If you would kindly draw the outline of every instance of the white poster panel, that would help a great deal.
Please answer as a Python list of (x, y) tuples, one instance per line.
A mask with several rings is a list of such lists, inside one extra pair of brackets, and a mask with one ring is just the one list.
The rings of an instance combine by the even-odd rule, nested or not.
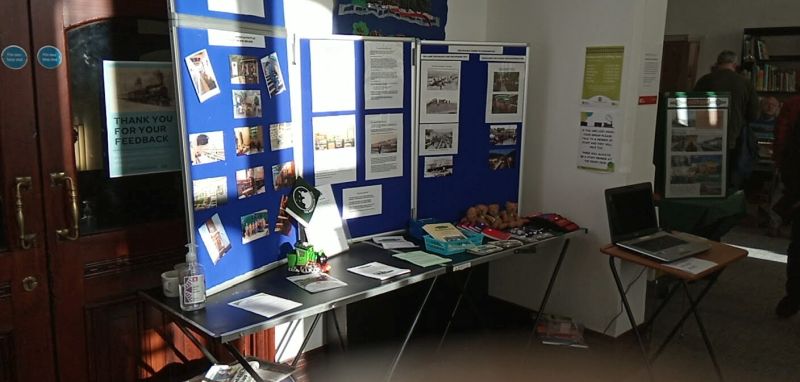
[(403, 107), (404, 83), (404, 67), (403, 42), (387, 42), (365, 41), (364, 46), (365, 52), (364, 59), (365, 70), (364, 89), (366, 109), (398, 109)]
[(577, 164), (579, 168), (608, 172), (613, 172), (618, 162), (619, 148), (617, 131), (621, 131), (620, 111), (614, 110), (598, 109), (600, 110), (586, 110), (581, 112), (580, 127), (580, 140)]
[(488, 70), (486, 114), (486, 123), (521, 123), (524, 104), (525, 72), (525, 63), (492, 62), (487, 64)]
[(310, 40), (310, 49), (312, 113), (338, 111), (354, 111), (356, 107), (355, 50), (355, 43), (351, 41), (319, 40)]
[(420, 92), (420, 122), (425, 123), (453, 123), (458, 122), (460, 103), (461, 61), (422, 61), (421, 66), (423, 85)]
[(345, 189), (342, 190), (343, 196), (343, 208), (342, 219), (351, 219), (379, 215), (382, 213), (382, 185), (371, 186)]
[(313, 117), (312, 122), (314, 145), (315, 186), (356, 181), (357, 156), (356, 149), (356, 115), (348, 115)]
[(209, 11), (215, 11), (234, 14), (258, 16), (259, 17), (265, 17), (264, 3), (263, 0), (207, 0), (208, 8)]
[(366, 141), (365, 164), (366, 180), (382, 179), (403, 176), (403, 114), (381, 114), (379, 115), (367, 115), (365, 119)]
[(180, 148), (180, 132), (176, 114), (173, 69), (169, 63), (161, 62), (137, 62), (103, 61), (103, 78), (105, 102), (109, 177), (113, 178), (125, 176), (177, 171), (181, 169)]

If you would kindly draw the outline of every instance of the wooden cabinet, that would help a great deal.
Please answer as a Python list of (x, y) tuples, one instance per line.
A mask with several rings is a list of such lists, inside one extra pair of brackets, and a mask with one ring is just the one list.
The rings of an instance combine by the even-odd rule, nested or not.
[[(9, 0), (3, 5), (0, 49), (13, 44), (28, 52), (28, 64), (17, 70), (0, 65), (0, 79), (5, 93), (0, 98), (0, 328), (0, 381), (97, 381), (176, 380), (183, 375), (180, 363), (197, 364), (202, 355), (160, 314), (141, 305), (135, 297), (136, 290), (160, 286), (160, 273), (183, 261), (186, 227), (181, 173), (177, 172), (109, 178), (102, 80), (102, 60), (147, 61), (171, 61), (166, 0), (121, 1), (117, 0)], [(270, 332), (241, 341), (246, 353), (269, 359), (274, 341)], [(48, 45), (63, 54), (61, 64), (51, 69), (36, 63), (36, 52)]]

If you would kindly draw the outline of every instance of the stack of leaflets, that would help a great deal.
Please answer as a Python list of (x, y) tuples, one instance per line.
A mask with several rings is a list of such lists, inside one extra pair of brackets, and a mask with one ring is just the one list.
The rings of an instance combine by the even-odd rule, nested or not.
[(406, 269), (398, 268), (377, 262), (373, 262), (359, 266), (347, 269), (348, 271), (367, 277), (374, 278), (380, 280), (385, 280), (392, 277), (408, 273), (410, 273), (410, 269)]
[(411, 242), (406, 240), (403, 236), (381, 236), (373, 238), (373, 242), (380, 245), (385, 249), (417, 248), (417, 245)]
[[(217, 364), (213, 365), (203, 377), (202, 381), (219, 382), (255, 382), (255, 380), (239, 363), (231, 365), (225, 365)], [(258, 361), (249, 361), (250, 366), (254, 369), (262, 380), (267, 381), (283, 381), (292, 374), (294, 370), (287, 366), (274, 364), (266, 362), (262, 364)], [(194, 382), (196, 379), (190, 380)]]
[(567, 346), (578, 348), (588, 348), (583, 336), (584, 329), (582, 325), (568, 317), (548, 314), (544, 314), (540, 319), (536, 329), (537, 335), (543, 344)]

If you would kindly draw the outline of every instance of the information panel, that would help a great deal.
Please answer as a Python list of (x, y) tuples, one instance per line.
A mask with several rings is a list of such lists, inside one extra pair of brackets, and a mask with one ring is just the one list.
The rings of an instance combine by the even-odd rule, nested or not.
[(352, 239), (405, 229), (411, 216), (412, 206), (412, 161), (414, 113), (413, 107), (414, 81), (413, 39), (388, 39), (332, 38), (332, 39), (300, 39), (303, 125), (303, 177), (314, 185), (331, 184), (339, 211), (348, 225)]
[(418, 159), (417, 217), (455, 221), (462, 217), (470, 206), (478, 204), (501, 204), (519, 201), (523, 157), (522, 148), (524, 137), (525, 102), (528, 66), (528, 48), (525, 44), (457, 43), (423, 41), (420, 46)]

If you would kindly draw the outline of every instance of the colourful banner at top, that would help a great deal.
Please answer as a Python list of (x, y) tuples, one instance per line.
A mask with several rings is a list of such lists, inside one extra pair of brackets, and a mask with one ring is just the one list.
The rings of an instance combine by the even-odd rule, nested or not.
[(336, 0), (333, 15), (333, 33), (338, 34), (393, 37), (413, 37), (430, 40), (444, 40), (448, 9), (447, 0)]

